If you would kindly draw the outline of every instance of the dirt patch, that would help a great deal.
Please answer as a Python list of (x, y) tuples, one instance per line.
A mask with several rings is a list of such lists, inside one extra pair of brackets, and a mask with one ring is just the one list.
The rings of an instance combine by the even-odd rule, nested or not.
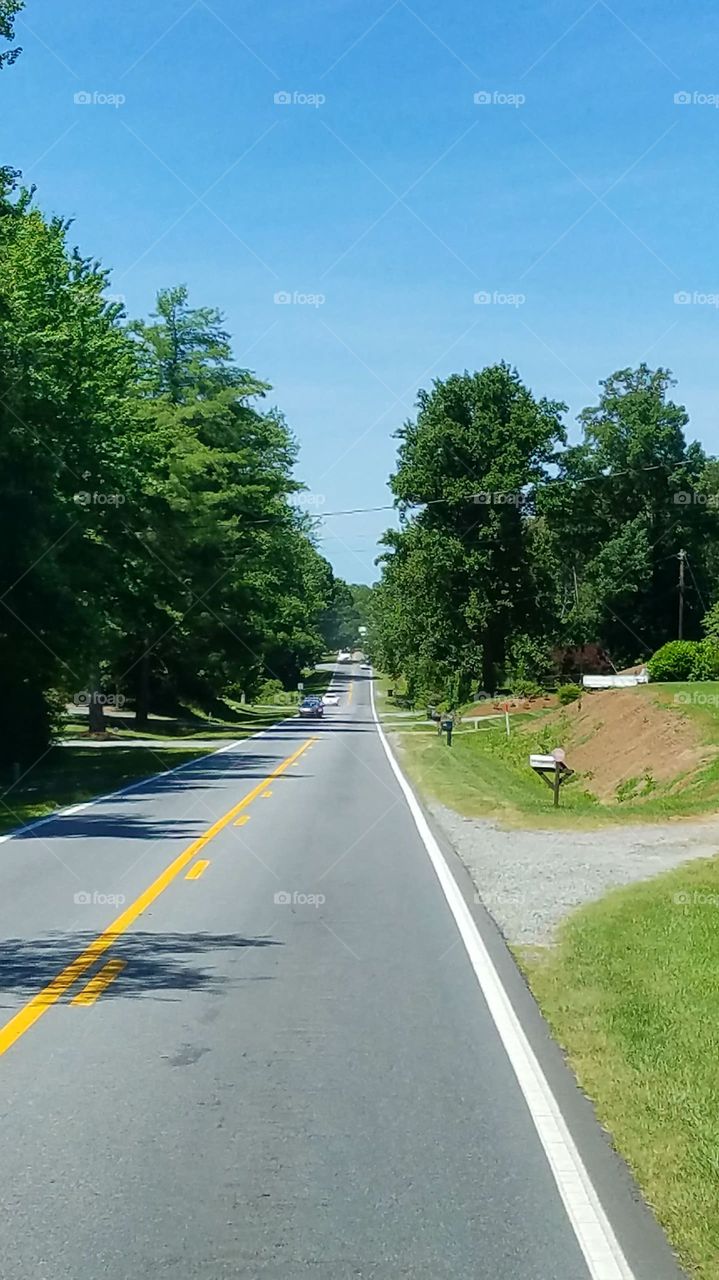
[(701, 767), (715, 757), (718, 749), (702, 743), (693, 724), (655, 704), (649, 693), (639, 689), (611, 689), (593, 692), (567, 708), (571, 729), (565, 745), (568, 764), (586, 777), (588, 789), (601, 801), (616, 799), (617, 787), (631, 779), (638, 779), (641, 787), (645, 780), (666, 781)]
[(507, 707), (509, 712), (549, 710), (558, 707), (558, 700), (556, 695), (547, 695), (531, 699), (527, 698), (485, 699), (463, 714), (464, 718), (496, 715), (504, 712)]

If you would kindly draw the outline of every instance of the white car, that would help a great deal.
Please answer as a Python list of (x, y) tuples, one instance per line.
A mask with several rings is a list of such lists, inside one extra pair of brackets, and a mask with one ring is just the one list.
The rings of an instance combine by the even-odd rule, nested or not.
[(337, 659), (338, 663), (348, 663), (352, 661), (352, 657), (349, 651), (339, 651)]
[(328, 692), (322, 696), (322, 701), (325, 706), (335, 706), (339, 705), (340, 698), (336, 693)]

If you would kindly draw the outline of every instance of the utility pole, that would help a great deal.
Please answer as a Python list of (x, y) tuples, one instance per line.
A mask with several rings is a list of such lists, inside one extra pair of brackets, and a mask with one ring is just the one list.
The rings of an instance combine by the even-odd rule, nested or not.
[(684, 593), (685, 589), (685, 565), (686, 553), (684, 549), (680, 549), (678, 554), (679, 564), (679, 591), (678, 614), (678, 637), (681, 641), (683, 637)]

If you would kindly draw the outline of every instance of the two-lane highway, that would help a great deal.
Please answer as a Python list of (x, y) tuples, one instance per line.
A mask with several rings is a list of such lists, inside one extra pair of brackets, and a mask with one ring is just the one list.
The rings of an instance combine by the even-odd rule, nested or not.
[[(335, 675), (341, 702), (317, 722), (293, 719), (193, 765), (25, 832), (0, 846), (2, 1156), (0, 1170), (2, 1273), (4, 1280), (136, 1280), (165, 1275), (176, 1280), (300, 1280), (398, 1280), (642, 1280), (648, 1273), (628, 1263), (578, 1172), (559, 1120), (538, 1087), (503, 995), (481, 985), (482, 949), (442, 881), (385, 751), (370, 705), (370, 679), (354, 666)], [(629, 1239), (651, 1231), (641, 1209), (628, 1202)], [(675, 1274), (658, 1253), (652, 1236), (652, 1277)]]

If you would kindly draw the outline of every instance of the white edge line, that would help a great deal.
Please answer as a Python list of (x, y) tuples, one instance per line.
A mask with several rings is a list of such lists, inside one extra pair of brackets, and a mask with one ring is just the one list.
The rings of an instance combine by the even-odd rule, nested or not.
[(412, 790), (392, 752), (376, 712), (373, 682), (370, 686), (371, 708), (381, 743), (404, 796), (453, 916), (496, 1028), (525, 1099), (567, 1213), (593, 1280), (636, 1280), (616, 1237), (549, 1084), (527, 1038), (468, 907)]

